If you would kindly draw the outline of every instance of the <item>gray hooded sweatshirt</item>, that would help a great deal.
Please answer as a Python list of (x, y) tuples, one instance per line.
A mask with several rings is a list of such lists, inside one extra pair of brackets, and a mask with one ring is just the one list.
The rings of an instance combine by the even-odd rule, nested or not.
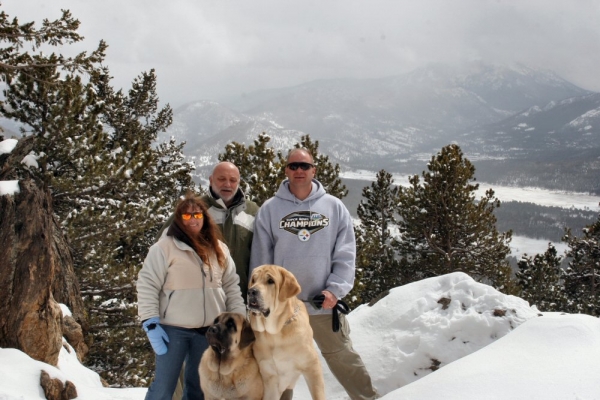
[[(313, 179), (311, 194), (304, 200), (299, 200), (290, 192), (287, 179), (281, 184), (276, 194), (262, 205), (255, 219), (254, 232), (251, 255), (250, 272), (258, 266), (265, 264), (273, 264), (281, 266), (292, 272), (298, 281), (302, 290), (298, 296), (302, 301), (307, 301), (327, 289), (339, 299), (343, 298), (352, 288), (354, 283), (356, 246), (352, 220), (350, 213), (339, 199), (326, 193), (322, 185), (317, 180)], [(318, 311), (307, 304), (307, 308), (310, 314), (324, 314), (331, 313), (331, 309)]]

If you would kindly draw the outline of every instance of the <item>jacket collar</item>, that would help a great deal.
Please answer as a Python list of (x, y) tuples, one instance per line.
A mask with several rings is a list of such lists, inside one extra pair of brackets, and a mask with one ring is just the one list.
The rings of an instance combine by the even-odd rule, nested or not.
[(211, 186), (209, 186), (210, 197), (214, 200), (215, 204), (219, 206), (224, 209), (229, 209), (237, 207), (241, 204), (245, 204), (245, 194), (239, 186), (231, 204), (228, 208), (223, 201), (213, 190)]
[(169, 227), (167, 232), (167, 236), (171, 236), (183, 243), (187, 245), (192, 249), (194, 248), (193, 245), (192, 241), (188, 235), (184, 232), (175, 220), (174, 220)]

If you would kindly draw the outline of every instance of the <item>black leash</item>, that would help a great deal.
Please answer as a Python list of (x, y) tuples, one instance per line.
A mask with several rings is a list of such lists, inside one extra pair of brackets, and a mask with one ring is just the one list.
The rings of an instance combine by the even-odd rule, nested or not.
[[(332, 326), (333, 332), (338, 332), (340, 328), (339, 313), (340, 312), (347, 315), (351, 311), (348, 305), (342, 300), (338, 300), (336, 304), (332, 309)], [(323, 294), (319, 294), (310, 299), (310, 303), (315, 309), (320, 310), (324, 301), (325, 297)]]

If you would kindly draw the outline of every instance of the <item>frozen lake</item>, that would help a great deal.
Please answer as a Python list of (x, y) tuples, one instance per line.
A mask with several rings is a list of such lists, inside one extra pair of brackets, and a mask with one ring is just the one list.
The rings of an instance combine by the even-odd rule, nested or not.
[[(572, 208), (600, 212), (600, 196), (592, 195), (588, 193), (578, 193), (558, 191), (553, 191), (545, 189), (529, 187), (525, 188), (493, 185), (483, 182), (476, 182), (480, 185), (476, 197), (482, 197), (489, 188), (493, 189), (497, 197), (503, 202), (512, 201), (528, 202), (544, 206), (552, 206), (566, 208)], [(510, 245), (512, 256), (521, 257), (525, 252), (530, 256), (543, 253), (547, 250), (549, 240), (543, 239), (535, 239), (523, 236), (513, 235), (512, 241)], [(371, 171), (354, 171), (340, 174), (343, 178), (370, 181), (374, 181), (377, 174)], [(408, 186), (408, 175), (393, 175), (394, 183), (404, 186)], [(563, 255), (568, 246), (564, 242), (553, 242), (558, 254)]]
[[(571, 208), (595, 211), (600, 211), (600, 196), (594, 195), (587, 193), (580, 193), (557, 191), (553, 191), (545, 189), (529, 187), (516, 187), (492, 185), (488, 183), (475, 181), (479, 184), (479, 189), (477, 193), (477, 197), (482, 197), (489, 188), (493, 189), (497, 197), (502, 201), (516, 201), (533, 203), (544, 206), (553, 206), (565, 208)], [(362, 170), (340, 173), (341, 177), (348, 179), (352, 179), (374, 181), (376, 176), (375, 172)], [(404, 186), (409, 186), (408, 175), (393, 175), (394, 183)]]

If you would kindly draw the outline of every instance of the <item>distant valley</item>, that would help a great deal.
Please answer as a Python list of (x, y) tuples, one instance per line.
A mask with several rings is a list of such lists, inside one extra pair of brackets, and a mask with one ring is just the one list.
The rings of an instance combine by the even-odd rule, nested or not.
[[(362, 189), (370, 184), (378, 170), (384, 169), (399, 178), (395, 183), (406, 184), (408, 175), (420, 174), (427, 169), (427, 163), (442, 147), (452, 143), (459, 144), (464, 154), (474, 165), (477, 182), (485, 182), (495, 189), (503, 204), (497, 211), (499, 231), (512, 229), (516, 237), (558, 242), (567, 225), (577, 234), (598, 217), (600, 190), (600, 93), (589, 92), (566, 81), (550, 71), (536, 70), (521, 66), (496, 66), (477, 63), (460, 70), (443, 65), (434, 65), (401, 75), (378, 79), (349, 79), (319, 80), (292, 87), (266, 90), (246, 94), (242, 97), (219, 103), (206, 99), (189, 103), (174, 110), (174, 120), (168, 131), (160, 134), (159, 143), (172, 136), (179, 142), (185, 141), (184, 155), (196, 165), (194, 181), (205, 186), (212, 167), (227, 144), (233, 141), (249, 145), (263, 132), (268, 133), (272, 148), (284, 151), (292, 147), (306, 134), (320, 143), (319, 152), (329, 155), (331, 162), (340, 164), (342, 177), (350, 193), (343, 200), (353, 215), (362, 197)], [(18, 137), (19, 124), (4, 120), (5, 137)], [(586, 196), (572, 193), (587, 193), (587, 207), (569, 204), (568, 200), (580, 200)], [(567, 202), (557, 203), (557, 197), (550, 199), (549, 193), (564, 191)]]
[[(570, 228), (575, 235), (581, 236), (583, 228), (595, 222), (600, 214), (600, 196), (586, 193), (574, 193), (553, 191), (536, 188), (525, 188), (501, 186), (480, 182), (480, 188), (475, 197), (481, 197), (487, 189), (493, 188), (497, 197), (501, 200), (501, 207), (496, 210), (495, 214), (498, 220), (497, 229), (502, 232), (513, 230), (513, 238), (510, 246), (512, 255), (511, 264), (516, 270), (516, 264), (519, 258), (525, 253), (530, 256), (545, 252), (550, 241), (557, 249), (559, 254), (563, 255), (566, 245), (561, 239), (565, 232), (565, 227)], [(360, 173), (343, 174), (342, 179), (348, 190), (348, 195), (342, 200), (353, 216), (357, 218), (356, 210), (362, 198), (362, 190), (373, 182), (376, 172), (360, 171)], [(394, 176), (394, 184), (408, 185), (408, 176)]]
[(600, 94), (581, 89), (550, 72), (519, 66), (504, 67), (481, 64), (473, 64), (461, 71), (444, 65), (434, 65), (402, 75), (387, 78), (364, 80), (350, 79), (320, 80), (293, 87), (254, 92), (222, 104), (207, 100), (190, 103), (175, 110), (174, 123), (161, 139), (173, 136), (179, 141), (186, 141), (185, 154), (196, 162), (198, 179), (205, 176), (226, 144), (233, 141), (250, 145), (262, 131), (270, 135), (273, 148), (286, 150), (298, 142), (301, 135), (308, 134), (320, 143), (320, 150), (341, 166), (343, 171), (384, 169), (390, 172), (412, 174), (421, 172), (430, 158), (445, 145), (453, 142), (460, 145), (464, 153), (476, 166), (478, 179), (494, 183), (600, 194)]
[[(600, 94), (587, 91), (566, 81), (550, 71), (536, 70), (521, 66), (501, 66), (474, 64), (461, 71), (444, 65), (433, 65), (402, 75), (387, 78), (364, 80), (350, 79), (320, 80), (293, 87), (258, 91), (221, 104), (207, 99), (190, 103), (174, 110), (174, 124), (159, 140), (172, 136), (187, 143), (183, 153), (197, 165), (195, 181), (205, 183), (219, 153), (223, 153), (226, 144), (234, 141), (249, 145), (264, 131), (268, 134), (275, 150), (288, 150), (306, 134), (320, 143), (319, 150), (340, 166), (350, 193), (344, 201), (354, 215), (363, 187), (371, 183), (367, 180), (346, 178), (359, 170), (376, 171), (383, 169), (396, 175), (421, 174), (431, 157), (450, 142), (459, 144), (464, 154), (475, 166), (477, 180), (501, 187), (535, 187), (551, 191), (589, 193), (594, 200), (600, 196)], [(558, 241), (565, 225), (577, 232), (597, 218), (599, 207), (594, 207), (564, 214), (564, 207), (539, 203), (534, 195), (525, 202), (510, 201), (497, 194), (504, 204), (498, 212), (500, 230), (514, 229), (515, 235)]]

